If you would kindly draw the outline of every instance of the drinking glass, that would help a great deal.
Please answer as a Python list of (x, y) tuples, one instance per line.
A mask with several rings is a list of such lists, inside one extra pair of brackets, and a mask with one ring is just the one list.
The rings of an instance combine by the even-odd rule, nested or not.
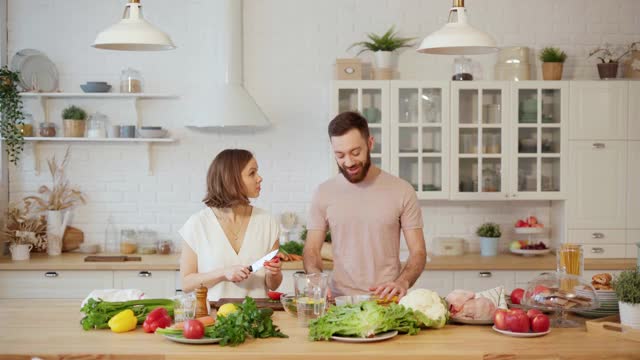
[(184, 293), (175, 297), (174, 302), (174, 314), (175, 322), (179, 322), (195, 318), (196, 302), (195, 293)]

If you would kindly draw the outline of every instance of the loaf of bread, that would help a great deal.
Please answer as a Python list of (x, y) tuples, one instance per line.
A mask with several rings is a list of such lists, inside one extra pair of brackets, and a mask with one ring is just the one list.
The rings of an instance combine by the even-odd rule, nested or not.
[(597, 274), (592, 277), (592, 284), (610, 285), (608, 284), (610, 284), (612, 280), (612, 276), (610, 274), (606, 273), (600, 273), (602, 274)]

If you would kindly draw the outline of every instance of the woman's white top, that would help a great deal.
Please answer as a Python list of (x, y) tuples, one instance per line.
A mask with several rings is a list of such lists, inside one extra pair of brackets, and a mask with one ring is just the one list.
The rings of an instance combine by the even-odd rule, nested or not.
[[(179, 232), (183, 239), (197, 255), (197, 273), (203, 273), (236, 265), (248, 266), (267, 254), (273, 247), (275, 242), (279, 237), (279, 226), (277, 222), (267, 211), (254, 207), (246, 229), (243, 242), (238, 254), (233, 249), (212, 209), (207, 207), (190, 217)], [(249, 296), (256, 298), (266, 298), (265, 272), (264, 268), (248, 276), (246, 280), (236, 283), (228, 281), (223, 281), (208, 289), (208, 300), (215, 301), (222, 298), (242, 298)]]

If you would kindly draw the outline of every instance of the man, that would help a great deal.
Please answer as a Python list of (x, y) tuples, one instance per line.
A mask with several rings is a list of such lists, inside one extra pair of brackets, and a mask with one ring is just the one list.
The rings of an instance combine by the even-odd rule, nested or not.
[[(322, 261), (320, 253), (327, 228), (331, 230), (334, 264), (334, 269), (330, 287), (332, 296), (374, 293), (381, 298), (391, 299), (394, 295), (401, 299), (424, 270), (426, 251), (422, 230), (423, 226), (421, 211), (414, 189), (407, 182), (380, 169), (371, 163), (370, 152), (375, 141), (370, 135), (366, 119), (356, 112), (344, 112), (335, 117), (329, 125), (328, 131), (332, 147), (340, 173), (319, 186), (313, 197), (307, 226), (308, 232), (304, 250), (304, 268), (307, 273), (322, 272)], [(410, 252), (406, 265), (402, 269), (399, 257), (401, 228)]]

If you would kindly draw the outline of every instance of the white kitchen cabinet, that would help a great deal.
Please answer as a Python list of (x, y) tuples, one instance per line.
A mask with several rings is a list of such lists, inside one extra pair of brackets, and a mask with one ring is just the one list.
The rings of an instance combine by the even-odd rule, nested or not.
[(628, 126), (628, 140), (640, 140), (640, 81), (629, 81), (629, 94), (628, 101), (629, 105)]
[(570, 141), (570, 182), (568, 186), (570, 192), (568, 205), (569, 209), (569, 229), (625, 229), (626, 222), (627, 174), (627, 145), (625, 141)]
[(497, 287), (498, 286), (503, 286), (506, 291), (514, 288), (515, 282), (515, 275), (513, 271), (454, 271), (454, 285), (455, 289), (463, 289), (477, 292)]
[[(628, 141), (628, 160), (627, 169), (628, 173), (627, 188), (627, 227), (631, 229), (640, 229), (640, 141)], [(637, 102), (640, 102), (640, 98), (639, 97)]]
[(623, 140), (627, 138), (627, 123), (629, 107), (628, 82), (624, 81), (570, 81), (570, 130), (569, 137), (573, 140)]
[(442, 297), (446, 297), (449, 293), (455, 289), (454, 284), (454, 272), (448, 271), (424, 271), (414, 284), (411, 289), (428, 289), (432, 290), (436, 292)]
[(566, 170), (568, 137), (568, 83), (560, 81), (527, 81), (512, 83), (510, 118), (509, 174), (510, 172), (509, 193), (510, 198), (533, 200), (537, 199), (552, 200), (564, 199), (566, 196), (564, 183)]
[(584, 258), (625, 258), (626, 256), (627, 248), (626, 244), (604, 244), (597, 242), (599, 243), (589, 243), (581, 245), (583, 248)]
[(130, 271), (113, 271), (113, 287), (119, 289), (138, 289), (144, 292), (146, 298), (167, 298), (175, 295), (176, 289), (176, 284), (175, 271), (166, 271), (154, 270), (152, 271), (136, 270)]
[(451, 198), (463, 200), (502, 200), (508, 197), (508, 180), (509, 128), (508, 104), (509, 104), (509, 82), (468, 82), (460, 81), (451, 83), (451, 190)]
[(573, 229), (568, 231), (568, 235), (569, 243), (582, 244), (591, 244), (614, 245), (626, 244), (627, 231), (620, 229)]
[[(390, 138), (389, 129), (389, 81), (336, 81), (334, 87), (333, 105), (332, 116), (333, 117), (340, 113), (347, 111), (355, 111), (359, 112), (367, 119), (370, 132), (370, 135), (374, 137), (374, 145), (371, 151), (371, 161), (379, 167), (386, 171), (390, 171), (390, 148), (389, 144)], [(337, 168), (332, 154), (330, 158), (332, 168), (337, 172)]]
[(92, 290), (109, 288), (113, 287), (113, 271), (81, 271), (77, 270), (69, 271), (0, 271), (0, 299), (84, 299)]
[(449, 82), (445, 81), (436, 82), (392, 81), (390, 94), (391, 118), (391, 171), (411, 184), (416, 191), (419, 199), (446, 199), (449, 195), (449, 86)]

